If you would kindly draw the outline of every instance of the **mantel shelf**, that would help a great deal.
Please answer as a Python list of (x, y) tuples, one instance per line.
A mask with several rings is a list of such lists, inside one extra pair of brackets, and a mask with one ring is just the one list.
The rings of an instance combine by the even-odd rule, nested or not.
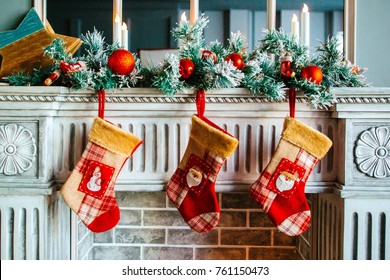
[[(22, 87), (0, 86), (0, 124), (13, 124), (29, 131), (34, 139), (38, 154), (31, 170), (15, 176), (0, 176), (0, 183), (5, 188), (12, 181), (17, 189), (27, 188), (31, 185), (38, 189), (52, 188), (55, 181), (59, 185), (67, 178), (80, 157), (93, 119), (97, 114), (97, 93), (92, 90), (75, 91), (64, 87)], [(144, 143), (118, 177), (117, 187), (118, 191), (160, 191), (165, 189), (165, 184), (177, 166), (188, 141), (191, 116), (196, 112), (195, 99), (195, 90), (187, 90), (173, 96), (168, 96), (154, 88), (126, 88), (106, 91), (106, 119), (141, 137)], [(336, 103), (330, 109), (313, 109), (301, 92), (297, 92), (296, 117), (302, 121), (328, 135), (334, 142), (332, 150), (322, 161), (321, 167), (311, 176), (306, 189), (306, 193), (328, 193), (341, 191), (344, 195), (360, 193), (367, 195), (367, 190), (360, 184), (373, 184), (370, 190), (374, 193), (390, 193), (389, 178), (371, 178), (359, 171), (354, 160), (354, 146), (361, 133), (372, 127), (390, 125), (390, 88), (333, 88), (332, 92), (336, 95)], [(218, 177), (217, 191), (245, 191), (267, 165), (279, 140), (284, 118), (290, 112), (287, 102), (272, 102), (260, 95), (256, 96), (241, 88), (213, 90), (206, 92), (206, 115), (239, 139), (239, 147), (229, 160), (225, 169)]]
[[(390, 172), (384, 163), (384, 158), (390, 160), (390, 152), (386, 143), (390, 143), (390, 88), (333, 88), (337, 103), (329, 109), (313, 109), (301, 93), (297, 93), (296, 118), (304, 123), (328, 136), (334, 145), (311, 173), (305, 187), (305, 192), (310, 199), (313, 216), (312, 229), (318, 229), (312, 240), (333, 240), (329, 236), (323, 237), (326, 232), (332, 232), (337, 224), (339, 233), (334, 245), (327, 244), (333, 248), (344, 248), (342, 258), (351, 259), (350, 252), (369, 248), (360, 241), (352, 244), (356, 248), (352, 250), (348, 240), (343, 246), (338, 240), (368, 239), (357, 234), (372, 232), (370, 250), (380, 244), (390, 252), (388, 244), (375, 239), (379, 231), (381, 235), (378, 240), (388, 240), (389, 230), (387, 220), (390, 215)], [(2, 213), (25, 213), (26, 217), (34, 217), (40, 233), (39, 240), (29, 237), (40, 251), (41, 258), (52, 258), (50, 247), (60, 248), (58, 252), (64, 252), (58, 244), (62, 244), (71, 234), (63, 230), (63, 225), (74, 230), (81, 227), (75, 223), (69, 226), (69, 209), (58, 191), (70, 175), (82, 155), (93, 120), (97, 116), (98, 100), (96, 91), (76, 91), (62, 87), (20, 87), (0, 86), (0, 161), (6, 157), (5, 143), (19, 139), (28, 144), (32, 159), (19, 166), (16, 161), (7, 169), (0, 163), (0, 203)], [(194, 89), (172, 96), (167, 96), (154, 88), (131, 88), (106, 91), (105, 118), (142, 139), (143, 143), (126, 163), (116, 179), (115, 194), (120, 200), (126, 197), (166, 197), (166, 185), (178, 166), (186, 148), (190, 133), (192, 115), (196, 112)], [(224, 208), (223, 198), (247, 195), (249, 203), (249, 189), (269, 163), (279, 142), (284, 120), (289, 113), (288, 102), (270, 102), (262, 96), (254, 96), (243, 88), (206, 91), (206, 116), (239, 140), (238, 147), (222, 167), (218, 175), (215, 187)], [(356, 153), (358, 145), (370, 153), (366, 156), (375, 164), (367, 165)], [(2, 225), (19, 224), (26, 227), (30, 224), (14, 222), (9, 218), (2, 219)], [(61, 234), (58, 239), (44, 233), (54, 230)], [(125, 201), (121, 212), (130, 212)], [(377, 166), (384, 166), (385, 174), (378, 172)], [(362, 220), (372, 216), (366, 225)], [(71, 240), (78, 245), (77, 237)], [(27, 244), (18, 240), (15, 244)], [(382, 230), (378, 230), (377, 225), (383, 226)], [(22, 232), (31, 233), (23, 228)], [(7, 244), (4, 237), (2, 244)], [(120, 225), (118, 231), (124, 228)]]

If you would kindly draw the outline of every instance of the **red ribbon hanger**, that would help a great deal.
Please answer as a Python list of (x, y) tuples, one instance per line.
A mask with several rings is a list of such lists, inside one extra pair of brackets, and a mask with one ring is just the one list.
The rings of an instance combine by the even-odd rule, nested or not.
[(198, 89), (196, 96), (196, 105), (197, 109), (198, 117), (202, 118), (204, 117), (205, 107), (205, 93), (204, 89)]
[(290, 116), (291, 118), (295, 118), (295, 112), (296, 94), (296, 89), (294, 87), (290, 87), (288, 92), (289, 104)]
[(104, 119), (105, 105), (105, 90), (103, 89), (99, 90), (98, 91), (98, 117)]

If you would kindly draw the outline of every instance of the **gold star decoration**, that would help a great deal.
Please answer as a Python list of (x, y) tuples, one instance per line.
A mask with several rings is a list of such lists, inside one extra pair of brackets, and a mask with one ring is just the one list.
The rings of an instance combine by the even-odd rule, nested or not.
[(43, 56), (44, 48), (51, 44), (53, 40), (59, 37), (66, 41), (66, 53), (74, 54), (82, 44), (81, 39), (63, 35), (56, 34), (48, 22), (44, 26), (34, 8), (32, 8), (17, 28), (13, 30), (0, 32), (0, 63), (0, 77), (4, 77), (22, 71), (29, 73), (35, 68), (46, 67), (53, 63), (50, 58)]

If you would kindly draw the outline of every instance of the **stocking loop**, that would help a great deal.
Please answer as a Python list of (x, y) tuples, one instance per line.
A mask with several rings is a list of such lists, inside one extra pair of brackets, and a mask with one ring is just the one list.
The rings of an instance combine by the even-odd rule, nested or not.
[(100, 89), (99, 91), (98, 89), (98, 117), (104, 119), (105, 105), (105, 91), (104, 89)]
[(204, 89), (200, 89), (197, 91), (196, 98), (196, 104), (198, 117), (202, 118), (204, 117), (205, 105), (205, 93)]
[(289, 104), (290, 116), (291, 118), (295, 118), (295, 112), (296, 94), (296, 89), (294, 87), (290, 87), (288, 92)]

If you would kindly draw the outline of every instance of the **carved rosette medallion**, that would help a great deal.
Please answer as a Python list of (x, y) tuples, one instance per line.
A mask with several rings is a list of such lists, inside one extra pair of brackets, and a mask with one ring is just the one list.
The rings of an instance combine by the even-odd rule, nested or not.
[(369, 129), (362, 132), (358, 139), (356, 143), (355, 150), (355, 161), (357, 164), (359, 170), (369, 176), (376, 178), (385, 178), (390, 176), (390, 127), (380, 126), (382, 127), (374, 127)]
[(30, 130), (21, 125), (15, 124), (6, 124), (4, 125), (0, 125), (0, 174), (7, 175), (7, 176), (16, 175), (26, 172), (32, 167), (35, 160), (36, 160), (37, 148), (35, 139)]

